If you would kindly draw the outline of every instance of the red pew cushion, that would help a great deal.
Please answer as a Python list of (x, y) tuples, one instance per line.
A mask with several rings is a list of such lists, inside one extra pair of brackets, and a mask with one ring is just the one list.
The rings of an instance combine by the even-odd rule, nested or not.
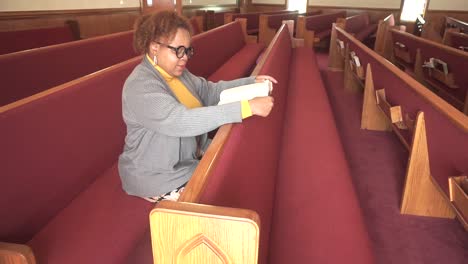
[(356, 264), (373, 263), (373, 255), (370, 242), (352, 181), (347, 162), (334, 119), (331, 107), (319, 73), (312, 49), (296, 48), (293, 53), (290, 68), (291, 75), (288, 87), (288, 100), (284, 125), (284, 131), (276, 186), (273, 222), (269, 252), (271, 264), (294, 263), (352, 263)]
[(141, 240), (149, 226), (148, 215), (154, 205), (140, 198), (127, 195), (122, 189), (120, 179), (118, 174), (117, 165), (114, 165), (101, 176), (75, 199), (39, 232), (28, 244), (32, 248), (38, 263), (58, 264), (67, 263), (98, 263), (107, 264), (118, 263), (125, 259), (137, 243)]

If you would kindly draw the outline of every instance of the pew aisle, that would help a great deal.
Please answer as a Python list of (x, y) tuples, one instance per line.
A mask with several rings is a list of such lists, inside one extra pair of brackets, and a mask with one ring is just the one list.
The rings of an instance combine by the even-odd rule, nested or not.
[(439, 263), (462, 264), (468, 259), (468, 235), (457, 220), (405, 215), (401, 215), (399, 207), (401, 200), (405, 176), (408, 153), (394, 133), (370, 131), (360, 129), (362, 103), (363, 94), (345, 92), (343, 85), (343, 72), (333, 72), (327, 69), (328, 59), (328, 53), (317, 53), (317, 60), (333, 109), (340, 134), (350, 166), (353, 179), (363, 211), (369, 234), (373, 243), (376, 262), (382, 264), (392, 263), (407, 264), (415, 264), (422, 263), (426, 264)]

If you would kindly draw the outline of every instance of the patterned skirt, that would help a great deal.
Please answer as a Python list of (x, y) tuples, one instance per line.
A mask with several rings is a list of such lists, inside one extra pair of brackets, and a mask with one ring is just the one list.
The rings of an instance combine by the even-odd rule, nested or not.
[(183, 191), (185, 188), (186, 183), (184, 183), (184, 184), (174, 190), (173, 190), (162, 195), (161, 195), (154, 197), (143, 197), (143, 199), (153, 203), (157, 203), (163, 200), (177, 201), (179, 199), (180, 195)]

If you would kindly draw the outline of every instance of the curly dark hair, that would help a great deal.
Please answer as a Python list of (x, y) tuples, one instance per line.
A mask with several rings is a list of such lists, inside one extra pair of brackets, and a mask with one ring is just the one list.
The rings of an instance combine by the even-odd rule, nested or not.
[(150, 43), (153, 41), (158, 40), (162, 38), (173, 39), (179, 28), (187, 30), (192, 36), (192, 29), (190, 24), (187, 19), (179, 15), (173, 11), (159, 11), (159, 12), (142, 16), (137, 19), (134, 25), (135, 31), (133, 41), (133, 45), (136, 52), (142, 54), (148, 53)]

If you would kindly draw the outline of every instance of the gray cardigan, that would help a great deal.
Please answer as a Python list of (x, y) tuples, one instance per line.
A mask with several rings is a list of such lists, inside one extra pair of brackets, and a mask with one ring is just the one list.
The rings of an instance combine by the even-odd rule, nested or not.
[(136, 67), (127, 79), (124, 85), (122, 97), (123, 117), (127, 127), (127, 132), (123, 152), (119, 158), (118, 167), (124, 190), (129, 194), (144, 197), (154, 197), (173, 190), (185, 183), (189, 180), (198, 163), (196, 156), (197, 146), (195, 136), (204, 135), (202, 140), (205, 150), (207, 146), (207, 138), (206, 133), (224, 124), (229, 123), (242, 122), (240, 102), (217, 106), (219, 95), (223, 90), (237, 86), (253, 83), (255, 77), (251, 77), (230, 81), (221, 81), (217, 83), (213, 83), (192, 74), (186, 69), (179, 78), (190, 91), (205, 107), (189, 109), (179, 102), (161, 75), (148, 60), (145, 56), (143, 61)]

